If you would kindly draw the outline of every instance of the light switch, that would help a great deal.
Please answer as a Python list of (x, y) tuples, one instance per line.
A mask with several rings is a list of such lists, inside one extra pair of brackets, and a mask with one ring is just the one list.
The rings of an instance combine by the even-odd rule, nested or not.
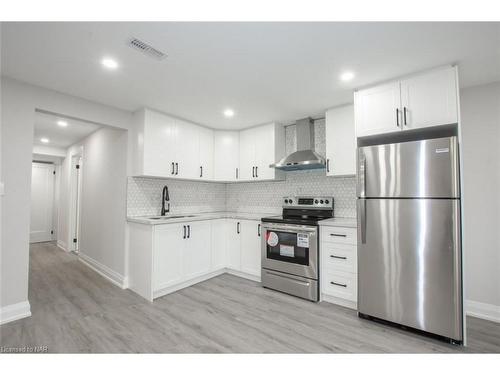
[(4, 183), (2, 182), (0, 182), (0, 196), (3, 196), (4, 194)]

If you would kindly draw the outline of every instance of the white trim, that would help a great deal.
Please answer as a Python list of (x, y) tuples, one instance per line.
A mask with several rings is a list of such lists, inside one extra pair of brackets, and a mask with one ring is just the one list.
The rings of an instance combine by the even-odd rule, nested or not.
[(57, 247), (58, 247), (62, 250), (66, 252), (68, 252), (66, 243), (61, 240), (57, 240), (57, 244), (56, 242)]
[(4, 307), (0, 307), (0, 325), (31, 316), (30, 304), (28, 300), (22, 302), (14, 304), (9, 305)]
[(325, 302), (337, 305), (351, 309), (356, 310), (357, 310), (357, 302), (348, 300), (341, 298), (325, 294), (321, 294), (321, 302)]
[(466, 313), (467, 315), (495, 322), (500, 323), (500, 306), (489, 304), (468, 300), (467, 300), (465, 304), (466, 308)]
[(179, 283), (174, 285), (165, 287), (161, 287), (157, 290), (153, 291), (153, 300), (160, 297), (177, 291), (193, 285), (207, 280), (220, 275), (224, 273), (224, 269), (219, 269), (221, 270), (212, 271), (208, 273)]
[(99, 262), (81, 252), (79, 254), (79, 260), (84, 264), (102, 276), (115, 285), (125, 290), (128, 286), (128, 278), (120, 274)]
[(257, 282), (261, 282), (261, 276), (258, 276), (241, 271), (232, 269), (230, 268), (226, 268), (224, 272), (232, 275), (250, 280)]

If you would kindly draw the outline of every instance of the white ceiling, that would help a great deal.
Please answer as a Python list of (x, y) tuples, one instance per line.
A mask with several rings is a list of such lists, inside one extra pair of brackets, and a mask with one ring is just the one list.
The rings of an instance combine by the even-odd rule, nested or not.
[[(275, 120), (287, 123), (301, 117), (320, 115), (327, 108), (352, 101), (352, 89), (447, 63), (459, 63), (461, 87), (500, 80), (500, 23), (172, 23), (4, 23), (2, 34), (2, 74), (38, 85), (128, 110), (135, 110), (145, 105), (195, 122), (217, 128), (242, 128)], [(151, 59), (126, 46), (126, 40), (131, 37), (140, 38), (168, 54), (167, 60), (159, 61)], [(100, 58), (110, 55), (120, 63), (120, 69), (108, 72), (100, 66)], [(356, 71), (356, 78), (348, 84), (339, 82), (338, 77), (344, 70)], [(225, 119), (221, 112), (227, 107), (233, 108), (237, 114), (231, 119)]]
[[(39, 145), (62, 148), (66, 148), (82, 140), (95, 131), (98, 130), (101, 126), (95, 124), (73, 119), (69, 119), (52, 114), (36, 112), (35, 116), (34, 135), (34, 144)], [(68, 123), (68, 127), (60, 127), (56, 122), (62, 119)], [(43, 137), (48, 138), (50, 142), (48, 143), (43, 143), (39, 140)]]

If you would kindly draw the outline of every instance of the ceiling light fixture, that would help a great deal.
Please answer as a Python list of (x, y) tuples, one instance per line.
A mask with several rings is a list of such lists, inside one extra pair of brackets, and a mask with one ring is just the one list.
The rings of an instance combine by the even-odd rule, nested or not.
[(224, 116), (228, 118), (230, 118), (234, 116), (235, 112), (231, 109), (228, 108), (223, 111)]
[(44, 137), (39, 140), (43, 143), (49, 143), (49, 139)]
[(104, 58), (101, 60), (101, 64), (106, 68), (112, 70), (118, 68), (118, 63), (114, 60), (110, 58)]
[(61, 127), (67, 127), (68, 125), (68, 123), (66, 121), (60, 120), (58, 122), (57, 120), (57, 125)]
[(352, 80), (355, 76), (356, 75), (352, 72), (349, 71), (342, 73), (340, 76), (341, 81), (347, 82)]

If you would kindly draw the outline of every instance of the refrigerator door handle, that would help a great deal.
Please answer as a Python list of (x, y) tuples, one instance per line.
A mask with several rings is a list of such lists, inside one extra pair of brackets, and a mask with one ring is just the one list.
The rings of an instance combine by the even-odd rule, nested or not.
[(358, 225), (360, 232), (360, 239), (362, 244), (366, 244), (366, 199), (359, 199), (358, 202)]
[(363, 198), (365, 197), (366, 189), (366, 158), (364, 154), (360, 151), (359, 154), (359, 168), (358, 187), (358, 191), (359, 197)]

